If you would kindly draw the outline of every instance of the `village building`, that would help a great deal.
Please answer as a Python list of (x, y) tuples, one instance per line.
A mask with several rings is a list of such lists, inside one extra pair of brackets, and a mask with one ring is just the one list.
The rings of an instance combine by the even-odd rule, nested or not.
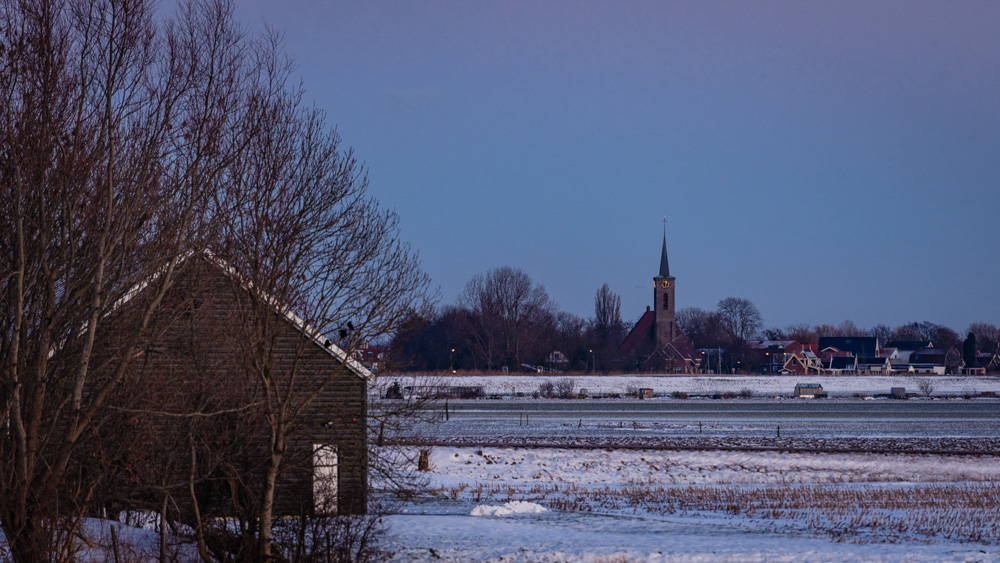
[(808, 348), (804, 348), (801, 352), (790, 355), (786, 360), (780, 371), (781, 375), (817, 375), (826, 373), (820, 360), (812, 350)]
[(820, 337), (818, 340), (818, 346), (821, 351), (830, 348), (835, 348), (842, 352), (847, 352), (851, 355), (858, 358), (876, 358), (879, 354), (879, 343), (877, 338), (873, 337), (867, 337), (852, 336), (848, 337)]
[(780, 373), (791, 356), (802, 352), (803, 344), (793, 340), (752, 340), (746, 342), (744, 346), (744, 360), (747, 370), (764, 373)]
[(858, 358), (853, 356), (839, 356), (837, 357), (832, 357), (829, 363), (825, 367), (825, 373), (831, 375), (853, 375), (857, 373), (858, 369)]
[(624, 366), (635, 368), (641, 371), (665, 371), (669, 373), (699, 373), (701, 364), (701, 355), (694, 348), (676, 324), (676, 278), (670, 274), (665, 231), (663, 241), (658, 273), (653, 279), (653, 307), (649, 307), (620, 345), (618, 355)]
[(858, 359), (857, 368), (859, 374), (878, 375), (887, 374), (891, 373), (892, 367), (890, 359), (885, 357), (878, 357), (876, 358), (872, 358)]
[(911, 354), (921, 349), (933, 347), (932, 341), (900, 341), (890, 341), (886, 346), (897, 349), (897, 354), (894, 360), (898, 360), (902, 363), (910, 363), (910, 358)]
[(915, 373), (923, 373), (943, 375), (949, 373), (956, 373), (963, 365), (961, 354), (956, 347), (952, 346), (946, 349), (942, 348), (927, 347), (912, 352), (909, 357), (909, 363)]

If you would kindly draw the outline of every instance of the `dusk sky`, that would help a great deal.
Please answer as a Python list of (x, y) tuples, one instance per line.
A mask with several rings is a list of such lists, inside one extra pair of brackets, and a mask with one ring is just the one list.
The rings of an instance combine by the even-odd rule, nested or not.
[(372, 194), (401, 216), (402, 236), (415, 247), (444, 304), (451, 304), (471, 276), (505, 264), (522, 269), (545, 287), (560, 309), (590, 318), (596, 291), (605, 282), (622, 297), (622, 317), (634, 321), (652, 301), (652, 277), (657, 273), (665, 214), (671, 273), (677, 277), (677, 306), (711, 309), (725, 296), (746, 297), (759, 306), (767, 326), (853, 321), (863, 327), (928, 320), (962, 331), (973, 321), (1000, 323), (1000, 2), (906, 2), (399, 2), (239, 1), (238, 16), (255, 32), (267, 24), (282, 32), (311, 102), (326, 110), (342, 137), (369, 169)]

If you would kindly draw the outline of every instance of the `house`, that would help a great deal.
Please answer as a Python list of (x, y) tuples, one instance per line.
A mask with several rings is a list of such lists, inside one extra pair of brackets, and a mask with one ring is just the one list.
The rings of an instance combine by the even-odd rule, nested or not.
[(842, 351), (835, 347), (830, 346), (820, 350), (818, 354), (819, 359), (823, 365), (829, 365), (832, 358), (841, 357), (849, 358), (855, 356), (849, 351)]
[(745, 353), (744, 360), (746, 367), (749, 371), (759, 371), (763, 373), (777, 373), (781, 371), (789, 357), (802, 351), (804, 345), (792, 340), (754, 340), (745, 342), (744, 349)]
[(793, 393), (795, 397), (811, 398), (812, 397), (826, 397), (827, 395), (820, 383), (799, 383), (795, 385)]
[[(136, 395), (127, 399), (144, 407), (143, 412), (123, 420), (134, 443), (135, 460), (121, 460), (129, 470), (129, 496), (138, 497), (153, 489), (144, 484), (150, 472), (160, 481), (182, 483), (172, 498), (182, 512), (194, 496), (206, 517), (226, 517), (251, 494), (247, 484), (260, 482), (270, 450), (269, 429), (264, 418), (246, 407), (260, 402), (267, 389), (247, 368), (258, 345), (272, 346), (270, 374), (302, 409), (294, 418), (295, 432), (290, 433), (275, 491), (275, 515), (320, 514), (365, 514), (368, 494), (367, 393), (371, 372), (346, 352), (273, 299), (248, 287), (227, 265), (208, 254), (191, 256), (163, 298), (164, 305), (151, 323), (154, 329), (148, 346), (130, 362), (126, 377), (138, 383)], [(109, 325), (127, 331), (137, 308), (126, 302)], [(256, 313), (270, 328), (266, 340), (256, 340), (247, 318)], [(94, 356), (115, 353), (113, 333), (103, 340), (109, 344)], [(189, 439), (201, 447), (196, 460), (188, 460)], [(213, 416), (177, 417), (170, 413), (221, 413)], [(140, 289), (134, 301), (152, 298)], [(194, 482), (188, 496), (188, 477)]]
[(859, 359), (857, 363), (857, 369), (859, 374), (887, 374), (891, 372), (892, 368), (890, 359), (886, 357), (880, 357), (878, 358), (871, 358)]
[(981, 352), (976, 354), (976, 360), (974, 368), (980, 373), (992, 373), (1000, 371), (1000, 349), (996, 352), (991, 353), (987, 352), (983, 353)]
[(858, 358), (854, 357), (842, 357), (832, 357), (826, 367), (826, 373), (832, 375), (852, 375), (857, 373), (858, 365)]
[(890, 374), (905, 374), (914, 373), (912, 366), (910, 364), (901, 362), (890, 360)]
[(377, 373), (382, 370), (385, 364), (385, 349), (384, 347), (367, 344), (358, 346), (352, 353), (352, 357), (372, 373)]
[(872, 358), (878, 356), (879, 348), (878, 338), (870, 337), (851, 336), (849, 337), (820, 337), (818, 340), (818, 348), (822, 350), (832, 347), (844, 352), (848, 352), (855, 357), (862, 358)]
[(916, 351), (934, 346), (930, 341), (900, 341), (890, 341), (886, 346), (897, 349), (897, 355), (896, 359), (903, 363), (909, 363), (911, 354)]
[(887, 358), (890, 360), (900, 360), (899, 349), (892, 347), (881, 347), (879, 351), (878, 357), (883, 358)]
[(809, 349), (805, 349), (799, 353), (790, 355), (782, 367), (780, 373), (786, 375), (816, 375), (824, 373), (824, 368), (818, 357)]
[(915, 373), (930, 373), (942, 375), (948, 373), (956, 373), (963, 365), (961, 354), (956, 347), (953, 346), (946, 349), (940, 348), (927, 347), (915, 351), (910, 354), (909, 362)]

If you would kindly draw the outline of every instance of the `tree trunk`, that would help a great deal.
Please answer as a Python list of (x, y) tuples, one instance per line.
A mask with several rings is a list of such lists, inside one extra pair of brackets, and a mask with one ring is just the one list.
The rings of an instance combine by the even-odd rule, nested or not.
[(272, 529), (276, 482), (283, 455), (283, 445), (279, 448), (273, 448), (265, 478), (265, 483), (259, 521), (259, 536), (258, 540), (259, 550), (259, 562), (264, 563), (270, 563), (272, 559)]

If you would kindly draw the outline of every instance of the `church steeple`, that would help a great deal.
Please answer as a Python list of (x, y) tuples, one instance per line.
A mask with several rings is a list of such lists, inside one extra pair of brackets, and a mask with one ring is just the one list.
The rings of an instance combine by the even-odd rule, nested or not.
[(666, 241), (665, 233), (664, 231), (663, 243), (658, 277), (666, 278), (670, 277)]
[(666, 236), (666, 216), (663, 217), (663, 242), (659, 270), (658, 278), (667, 278), (671, 277), (669, 271), (669, 265), (667, 253)]

